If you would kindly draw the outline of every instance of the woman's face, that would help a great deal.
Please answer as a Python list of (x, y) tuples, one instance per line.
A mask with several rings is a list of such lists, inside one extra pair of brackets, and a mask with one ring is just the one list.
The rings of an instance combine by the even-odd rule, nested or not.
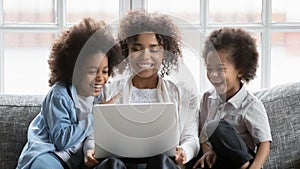
[(104, 54), (100, 53), (88, 57), (90, 58), (85, 61), (83, 68), (81, 72), (82, 73), (82, 77), (80, 81), (78, 86), (76, 86), (78, 95), (83, 96), (98, 96), (102, 91), (104, 85), (107, 81), (109, 76), (108, 75), (108, 58)]
[(158, 42), (154, 33), (150, 32), (149, 33), (145, 33), (139, 34), (136, 41), (129, 45), (129, 62), (131, 66), (132, 69), (136, 75), (142, 78), (150, 78), (157, 75), (158, 72), (162, 63), (163, 57), (163, 48)]

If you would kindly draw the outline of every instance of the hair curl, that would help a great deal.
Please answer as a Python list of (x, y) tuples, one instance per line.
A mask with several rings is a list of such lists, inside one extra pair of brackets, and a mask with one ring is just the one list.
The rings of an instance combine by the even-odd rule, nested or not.
[[(108, 58), (109, 76), (112, 72), (112, 69), (114, 66), (122, 61), (121, 53), (121, 49), (115, 41), (109, 29), (103, 21), (96, 22), (96, 21), (90, 18), (84, 18), (81, 22), (77, 24), (62, 32), (60, 36), (53, 42), (51, 49), (50, 55), (48, 61), (50, 72), (50, 77), (48, 81), (50, 86), (54, 85), (58, 81), (62, 81), (69, 85), (72, 84), (72, 80), (75, 64), (79, 57), (83, 56), (83, 57), (92, 55), (100, 52), (105, 53)], [(89, 45), (85, 45), (89, 40)]]
[(160, 74), (163, 78), (164, 74), (169, 75), (172, 70), (178, 71), (180, 63), (182, 56), (181, 46), (182, 42), (182, 36), (177, 26), (173, 22), (170, 17), (166, 15), (162, 15), (155, 13), (148, 13), (141, 11), (130, 12), (126, 17), (122, 18), (119, 27), (118, 37), (122, 50), (123, 58), (127, 58), (129, 54), (129, 46), (137, 40), (139, 34), (147, 32), (151, 32), (155, 33), (158, 43), (162, 46), (165, 51), (161, 69)]
[(209, 36), (205, 42), (205, 44), (203, 52), (203, 56), (206, 61), (207, 54), (211, 51), (216, 51), (224, 49), (224, 50), (228, 51), (231, 57), (230, 59), (235, 66), (240, 71), (242, 75), (241, 80), (247, 83), (255, 77), (258, 66), (258, 59), (259, 55), (256, 46), (255, 39), (252, 38), (249, 33), (240, 28), (234, 28), (227, 27), (217, 30), (213, 31)]

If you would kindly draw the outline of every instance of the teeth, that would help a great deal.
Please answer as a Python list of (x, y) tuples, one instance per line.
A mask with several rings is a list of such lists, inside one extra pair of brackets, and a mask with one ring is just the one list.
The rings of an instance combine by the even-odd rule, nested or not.
[(94, 88), (99, 89), (103, 88), (102, 87), (102, 85), (94, 85)]
[(222, 83), (224, 81), (210, 81), (213, 83)]
[(154, 65), (152, 64), (148, 63), (150, 64), (137, 64), (139, 67), (144, 68), (150, 68)]

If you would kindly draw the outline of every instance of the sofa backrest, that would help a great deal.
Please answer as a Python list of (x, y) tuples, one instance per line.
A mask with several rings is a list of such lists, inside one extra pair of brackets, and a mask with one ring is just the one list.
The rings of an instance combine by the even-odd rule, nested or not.
[(16, 168), (18, 158), (27, 140), (27, 129), (29, 124), (36, 115), (40, 112), (41, 104), (43, 96), (33, 95), (6, 95), (0, 94), (0, 169), (11, 169)]
[[(254, 93), (263, 103), (266, 109), (269, 118), (273, 141), (271, 144), (271, 148), (270, 155), (263, 169), (300, 169), (300, 82), (296, 82), (277, 86), (272, 88), (264, 89), (257, 91)], [(18, 158), (27, 139), (27, 129), (29, 124), (32, 120), (40, 111), (40, 107), (43, 97), (39, 95), (6, 95), (0, 94), (0, 168), (11, 169), (15, 168), (17, 163)]]
[(300, 167), (300, 82), (293, 82), (295, 83), (290, 83), (276, 86), (276, 87), (261, 90), (254, 93), (263, 103), (266, 109), (269, 119), (272, 136), (273, 142), (272, 140), (270, 155), (263, 169), (299, 169)]

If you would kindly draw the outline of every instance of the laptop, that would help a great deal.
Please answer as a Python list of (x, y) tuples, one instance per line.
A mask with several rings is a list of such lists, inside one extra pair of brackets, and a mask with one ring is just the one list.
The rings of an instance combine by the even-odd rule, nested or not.
[(145, 158), (164, 153), (169, 156), (175, 156), (175, 148), (178, 144), (180, 135), (179, 130), (179, 123), (178, 116), (176, 112), (176, 106), (172, 103), (167, 103), (141, 103), (119, 104), (97, 104), (93, 106), (94, 118), (95, 151), (95, 157), (98, 158), (114, 157), (135, 158)]

